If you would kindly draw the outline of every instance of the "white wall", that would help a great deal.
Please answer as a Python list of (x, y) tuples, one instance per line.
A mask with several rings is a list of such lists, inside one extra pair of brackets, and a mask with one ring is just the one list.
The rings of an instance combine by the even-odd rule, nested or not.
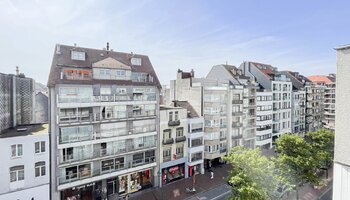
[(22, 190), (8, 193), (0, 195), (0, 199), (3, 200), (31, 200), (32, 198), (35, 200), (48, 200), (50, 199), (49, 194), (49, 184), (46, 184), (32, 188)]
[[(33, 135), (14, 137), (0, 138), (0, 158), (1, 162), (0, 167), (0, 195), (5, 193), (11, 193), (28, 188), (32, 188), (38, 186), (49, 185), (49, 152), (48, 133), (44, 134), (38, 135)], [(24, 165), (24, 180), (10, 183), (10, 167), (16, 166), (18, 165)], [(35, 162), (45, 161), (46, 172), (46, 176), (35, 177)], [(11, 144), (22, 144), (23, 152), (23, 156), (16, 158), (11, 158)], [(39, 141), (45, 141), (45, 152), (36, 154), (35, 151), (35, 142)], [(29, 195), (33, 196), (38, 194), (36, 189), (29, 189), (24, 192), (15, 192), (15, 193)], [(43, 190), (39, 190), (42, 196), (46, 195)], [(23, 196), (20, 198), (15, 199), (30, 199)], [(17, 187), (19, 189), (13, 189)], [(0, 199), (3, 199), (1, 195)]]

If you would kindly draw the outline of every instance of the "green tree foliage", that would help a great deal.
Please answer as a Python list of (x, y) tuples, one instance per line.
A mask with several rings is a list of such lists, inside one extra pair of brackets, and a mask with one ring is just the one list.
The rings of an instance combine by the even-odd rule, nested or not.
[(324, 129), (320, 129), (315, 132), (310, 132), (306, 134), (306, 139), (310, 144), (312, 148), (312, 150), (319, 160), (319, 168), (327, 168), (329, 164), (333, 161), (334, 155), (334, 134), (332, 131)]
[[(274, 160), (275, 164), (277, 167), (281, 177), (282, 177), (290, 183), (294, 185), (296, 190), (305, 183), (317, 184), (321, 181), (317, 174), (319, 164), (319, 160), (317, 155), (315, 155), (312, 149), (312, 145), (304, 140), (304, 138), (294, 134), (284, 134), (276, 141), (278, 156)], [(298, 194), (297, 197), (298, 200)]]
[(236, 147), (231, 149), (230, 153), (223, 159), (227, 161), (232, 165), (232, 169), (229, 176), (228, 180), (232, 185), (233, 194), (230, 199), (245, 200), (251, 199), (258, 200), (265, 200), (274, 199), (273, 194), (279, 182), (274, 172), (274, 163), (266, 157), (261, 155), (260, 149), (249, 149), (242, 147)]

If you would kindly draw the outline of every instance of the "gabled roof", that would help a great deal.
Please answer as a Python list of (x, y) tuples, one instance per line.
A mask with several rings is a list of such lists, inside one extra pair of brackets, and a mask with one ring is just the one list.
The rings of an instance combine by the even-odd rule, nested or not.
[[(266, 64), (255, 62), (248, 62), (254, 65), (271, 80), (273, 79), (273, 77), (276, 73), (277, 72), (273, 69), (275, 69), (272, 65), (268, 64)], [(263, 69), (260, 67), (264, 67)]]
[(286, 75), (289, 79), (290, 77), (293, 87), (293, 89), (299, 90), (304, 87), (306, 82), (310, 82), (311, 81), (306, 78), (306, 77), (302, 75), (297, 72), (287, 71), (282, 71), (279, 73)]
[[(57, 44), (55, 49), (48, 81), (47, 85), (50, 87), (56, 84), (91, 84), (98, 83), (105, 84), (136, 85), (154, 85), (161, 89), (161, 85), (150, 61), (148, 56), (144, 55), (109, 51), (98, 49), (86, 48), (64, 45)], [(92, 69), (92, 64), (103, 60), (107, 58), (113, 58), (119, 62), (131, 67), (131, 72), (137, 72), (148, 73), (154, 77), (154, 82), (133, 82), (130, 80), (68, 80), (60, 78), (61, 70), (64, 67), (77, 67), (89, 69)], [(75, 60), (71, 60), (71, 51), (80, 51), (85, 52), (85, 61)], [(131, 58), (138, 58), (142, 59), (141, 66), (132, 65)]]
[(120, 69), (131, 70), (131, 68), (130, 66), (123, 63), (113, 58), (109, 57), (108, 57), (104, 59), (99, 61), (92, 64), (92, 67), (97, 68), (107, 68)]
[(334, 78), (328, 76), (322, 75), (316, 75), (312, 76), (308, 76), (307, 78), (313, 82), (318, 84), (321, 83), (327, 84), (332, 83), (335, 81)]

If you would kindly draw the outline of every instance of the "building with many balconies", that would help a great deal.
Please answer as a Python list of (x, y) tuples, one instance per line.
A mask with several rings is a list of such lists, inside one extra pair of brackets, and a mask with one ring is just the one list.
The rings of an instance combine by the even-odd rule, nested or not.
[(245, 62), (240, 65), (240, 69), (242, 69), (244, 75), (249, 77), (258, 83), (261, 91), (262, 90), (265, 92), (272, 92), (272, 108), (273, 106), (272, 115), (272, 135), (273, 139), (274, 139), (285, 133), (292, 133), (291, 116), (292, 87), (292, 84), (289, 78), (279, 72), (278, 72), (277, 68), (271, 66), (271, 65), (253, 62)]
[(282, 71), (281, 73), (287, 76), (291, 80), (293, 89), (292, 94), (292, 118), (291, 122), (292, 128), (292, 133), (295, 133), (301, 135), (299, 136), (303, 136), (305, 135), (305, 131), (306, 103), (306, 93), (305, 86), (306, 80), (305, 82), (306, 78), (297, 72), (286, 71)]
[(159, 130), (159, 98), (160, 84), (148, 56), (130, 53), (122, 53), (107, 49), (102, 50), (63, 45), (56, 45), (48, 82), (50, 111), (49, 117), (51, 148), (51, 199), (64, 199), (71, 198), (84, 199), (113, 198), (154, 186), (158, 185), (158, 173), (157, 163), (159, 150), (157, 141)]
[(335, 100), (336, 80), (336, 75), (334, 74), (330, 74), (327, 76), (322, 75), (316, 76), (308, 76), (308, 79), (312, 81), (314, 83), (318, 85), (325, 86), (324, 91), (325, 89), (324, 96), (324, 109), (323, 124), (324, 128), (326, 128), (334, 131), (335, 129)]

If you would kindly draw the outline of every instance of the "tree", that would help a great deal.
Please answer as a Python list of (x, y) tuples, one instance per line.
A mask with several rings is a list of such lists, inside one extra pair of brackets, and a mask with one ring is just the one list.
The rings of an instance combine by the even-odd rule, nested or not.
[(281, 178), (285, 179), (287, 182), (292, 184), (295, 188), (297, 195), (296, 195), (299, 200), (298, 191), (298, 187), (306, 183), (317, 184), (320, 182), (320, 178), (317, 176), (317, 172), (319, 164), (319, 161), (316, 154), (315, 156), (313, 153), (311, 144), (306, 142), (303, 138), (297, 135), (291, 134), (284, 134), (277, 140), (276, 145), (278, 156), (273, 159), (277, 168)]
[(228, 181), (232, 184), (233, 195), (232, 195), (231, 199), (244, 200), (248, 199), (263, 200), (274, 199), (273, 194), (277, 187), (279, 182), (277, 178), (274, 173), (274, 163), (266, 157), (261, 155), (260, 149), (254, 149), (254, 150), (243, 147), (238, 146), (231, 149), (230, 153), (223, 159), (227, 161), (232, 165), (232, 169), (229, 175)]
[(333, 161), (334, 155), (334, 134), (332, 131), (324, 129), (320, 129), (314, 132), (310, 132), (306, 134), (306, 139), (310, 144), (312, 148), (312, 150), (317, 157), (319, 161), (319, 168), (321, 169), (325, 169), (327, 174), (327, 179), (328, 177), (328, 168), (329, 164)]

